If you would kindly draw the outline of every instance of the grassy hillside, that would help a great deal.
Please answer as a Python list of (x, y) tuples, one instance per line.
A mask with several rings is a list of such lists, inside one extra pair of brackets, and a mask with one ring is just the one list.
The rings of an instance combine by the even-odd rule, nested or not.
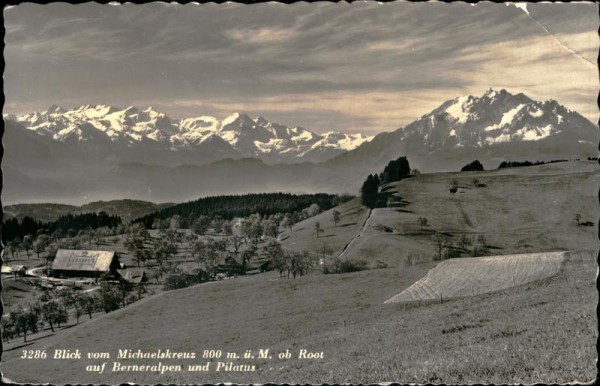
[[(374, 209), (365, 227), (351, 249), (344, 255), (348, 258), (382, 259), (390, 265), (399, 266), (408, 254), (430, 261), (436, 254), (436, 246), (432, 239), (432, 231), (444, 232), (455, 245), (461, 236), (465, 235), (474, 242), (480, 234), (485, 237), (490, 253), (494, 255), (563, 250), (592, 249), (597, 248), (596, 227), (578, 225), (574, 218), (578, 212), (581, 216), (581, 223), (588, 221), (595, 222), (600, 215), (596, 197), (600, 179), (600, 171), (594, 161), (560, 163), (522, 168), (474, 172), (425, 174), (392, 184), (389, 188), (409, 204), (401, 207)], [(449, 187), (454, 179), (459, 185), (458, 193), (450, 194)], [(419, 217), (427, 218), (430, 226), (422, 230), (418, 221)], [(472, 183), (475, 178), (486, 187), (477, 187)]]
[[(267, 280), (277, 275), (259, 275), (203, 285), (165, 293), (73, 328), (42, 341), (32, 343), (27, 349), (79, 348), (83, 351), (111, 352), (115, 357), (118, 347), (151, 351), (156, 349), (200, 352), (208, 348), (242, 353), (246, 349), (269, 348), (274, 355), (287, 349), (294, 353), (303, 348), (324, 353), (324, 360), (277, 359), (245, 361), (259, 366), (256, 372), (165, 373), (161, 375), (150, 372), (94, 374), (83, 371), (85, 365), (102, 362), (97, 360), (63, 361), (58, 366), (54, 360), (27, 361), (18, 358), (22, 350), (8, 346), (3, 365), (5, 377), (22, 382), (83, 383), (118, 383), (127, 381), (141, 383), (218, 383), (222, 382), (365, 383), (396, 381), (423, 383), (516, 383), (588, 381), (595, 377), (596, 304), (599, 298), (594, 287), (596, 267), (595, 253), (568, 258), (558, 276), (503, 291), (424, 306), (403, 308), (400, 304), (382, 304), (384, 300), (405, 288), (424, 274), (431, 265), (419, 265), (403, 269), (374, 270), (344, 275), (313, 275), (294, 280)], [(119, 361), (127, 364), (155, 362), (150, 360)], [(203, 363), (207, 361), (166, 361), (162, 363)]]
[[(359, 199), (354, 199), (337, 207), (323, 212), (298, 223), (293, 226), (291, 232), (288, 228), (278, 237), (286, 249), (297, 251), (307, 250), (312, 251), (322, 251), (324, 245), (329, 250), (329, 254), (334, 255), (338, 255), (342, 250), (360, 230), (368, 214), (368, 209), (362, 206)], [(337, 210), (340, 214), (340, 221), (336, 226), (332, 221), (332, 214), (333, 210)], [(317, 239), (315, 232), (315, 224), (318, 222), (323, 231)]]

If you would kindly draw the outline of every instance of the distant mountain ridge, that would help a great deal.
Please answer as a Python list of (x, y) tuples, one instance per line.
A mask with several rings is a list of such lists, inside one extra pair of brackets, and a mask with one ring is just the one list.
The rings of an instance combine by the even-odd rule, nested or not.
[[(288, 162), (323, 161), (341, 153), (353, 149), (372, 138), (361, 134), (348, 134), (337, 132), (318, 134), (298, 126), (291, 127), (268, 121), (265, 117), (250, 118), (247, 114), (235, 113), (221, 121), (214, 117), (204, 116), (181, 119), (174, 119), (150, 107), (144, 110), (133, 107), (122, 109), (107, 105), (85, 105), (69, 110), (53, 105), (47, 111), (21, 115), (6, 115), (5, 118), (12, 120), (39, 134), (70, 145), (78, 145), (98, 150), (106, 147), (106, 153), (114, 152), (116, 148), (125, 148), (132, 153), (139, 149), (161, 151), (189, 151), (211, 153), (203, 162), (209, 162), (224, 158), (257, 157), (268, 163)], [(189, 161), (181, 157), (181, 163), (194, 163), (198, 158), (189, 157)]]
[(103, 211), (110, 215), (117, 215), (125, 222), (129, 221), (134, 219), (174, 205), (170, 203), (157, 204), (144, 201), (124, 199), (125, 200), (99, 201), (92, 202), (79, 206), (60, 204), (45, 203), (31, 204), (21, 204), (9, 205), (4, 207), (4, 220), (12, 218), (16, 218), (20, 221), (27, 216), (43, 222), (49, 222), (57, 220), (59, 217), (67, 214), (98, 213)]
[(179, 202), (209, 195), (274, 192), (311, 193), (357, 193), (367, 174), (381, 171), (388, 161), (407, 155), (411, 167), (423, 172), (456, 171), (477, 158), (486, 169), (495, 168), (503, 161), (541, 160), (585, 158), (598, 155), (599, 128), (579, 114), (552, 100), (542, 102), (533, 100), (525, 95), (491, 89), (478, 96), (463, 96), (449, 100), (406, 126), (391, 132), (383, 132), (368, 141), (356, 140), (346, 134), (334, 133), (318, 135), (302, 128), (279, 125), (260, 117), (253, 119), (244, 114), (235, 114), (222, 121), (207, 116), (176, 121), (151, 109), (143, 111), (110, 107), (83, 107), (70, 112), (55, 106), (46, 112), (17, 117), (5, 116), (3, 172), (5, 180), (3, 199), (5, 203), (40, 202), (82, 203), (97, 200), (128, 198), (157, 202)]
[(379, 134), (374, 139), (352, 151), (330, 160), (326, 164), (363, 164), (378, 167), (400, 155), (407, 155), (413, 164), (422, 166), (424, 170), (454, 170), (464, 162), (479, 158), (483, 161), (496, 163), (508, 159), (532, 159), (572, 158), (596, 154), (599, 139), (597, 126), (576, 112), (561, 105), (556, 100), (535, 101), (521, 93), (514, 95), (505, 90), (488, 89), (482, 96), (462, 96), (444, 102), (440, 106), (404, 127), (392, 132)]

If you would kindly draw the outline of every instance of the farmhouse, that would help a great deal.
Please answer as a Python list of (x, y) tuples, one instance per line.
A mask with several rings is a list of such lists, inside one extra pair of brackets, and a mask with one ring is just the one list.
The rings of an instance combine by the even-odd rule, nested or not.
[(129, 283), (134, 284), (139, 284), (146, 283), (148, 280), (147, 276), (144, 270), (135, 269), (131, 268), (125, 269), (118, 269), (117, 272), (122, 279)]
[(121, 269), (117, 253), (113, 251), (87, 250), (73, 250), (59, 249), (57, 252), (51, 268), (55, 277), (98, 277), (105, 275), (118, 277), (117, 269)]
[(244, 267), (236, 259), (231, 256), (225, 258), (224, 264), (219, 264), (217, 267), (217, 273), (225, 273), (230, 276), (240, 275), (244, 273)]

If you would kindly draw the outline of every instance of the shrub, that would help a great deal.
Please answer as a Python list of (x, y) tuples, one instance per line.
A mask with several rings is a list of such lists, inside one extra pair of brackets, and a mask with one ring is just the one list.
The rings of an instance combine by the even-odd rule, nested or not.
[(374, 226), (374, 229), (380, 232), (392, 233), (393, 231), (393, 229), (392, 228), (381, 224), (378, 224)]
[(481, 256), (485, 256), (489, 254), (489, 250), (486, 246), (482, 245), (478, 245), (473, 248), (473, 256), (476, 257)]
[(198, 284), (201, 282), (201, 278), (198, 274), (179, 273), (175, 273), (166, 277), (164, 287), (165, 290), (171, 290), (183, 288)]
[(422, 258), (418, 255), (415, 253), (408, 253), (404, 258), (404, 264), (407, 266), (412, 266), (412, 265), (420, 263), (422, 260)]
[(479, 188), (482, 187), (486, 187), (487, 185), (483, 183), (480, 182), (479, 179), (475, 178), (472, 181), (472, 182), (474, 186)]
[(444, 259), (448, 259), (453, 258), (460, 257), (460, 251), (459, 249), (452, 246), (448, 246), (444, 252)]
[(344, 273), (355, 272), (360, 271), (366, 269), (368, 264), (366, 260), (362, 259), (358, 259), (342, 260), (336, 257), (330, 262), (323, 265), (323, 273), (326, 274)]
[(352, 260), (343, 260), (340, 266), (340, 273), (344, 273), (360, 271), (366, 269), (368, 264), (366, 260), (362, 259), (356, 259)]

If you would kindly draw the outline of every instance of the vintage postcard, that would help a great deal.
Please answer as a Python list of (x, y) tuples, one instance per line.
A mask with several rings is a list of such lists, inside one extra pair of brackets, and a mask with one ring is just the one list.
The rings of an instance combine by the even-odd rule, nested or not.
[(593, 3), (424, 3), (367, 1), (347, 3), (171, 4), (21, 4), (5, 7), (2, 191), (2, 339), (0, 368), (4, 383), (97, 384), (204, 384), (208, 383), (379, 384), (392, 382), (424, 384), (515, 384), (591, 382), (596, 376), (597, 307), (598, 199), (598, 5)]

